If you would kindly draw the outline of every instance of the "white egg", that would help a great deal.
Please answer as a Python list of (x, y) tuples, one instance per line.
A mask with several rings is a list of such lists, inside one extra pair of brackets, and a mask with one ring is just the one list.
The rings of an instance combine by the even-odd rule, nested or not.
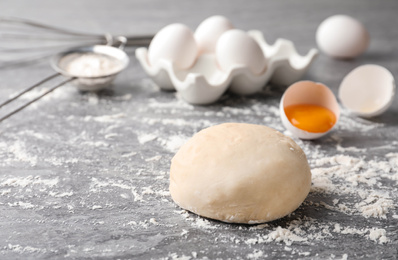
[[(286, 129), (294, 135), (301, 139), (310, 140), (319, 138), (325, 135), (332, 130), (332, 129), (338, 122), (340, 115), (340, 109), (337, 101), (332, 91), (326, 86), (320, 83), (316, 83), (311, 81), (300, 81), (293, 84), (286, 90), (281, 99), (280, 106), (280, 115), (282, 122)], [(335, 115), (335, 122), (333, 126), (328, 128), (328, 130), (320, 132), (312, 132), (300, 129), (290, 121), (286, 113), (286, 108), (295, 105), (316, 105), (327, 109)], [(310, 115), (315, 112), (307, 112), (312, 120), (314, 118)], [(320, 121), (310, 121), (314, 124), (319, 124)]]
[(265, 71), (266, 64), (266, 59), (262, 50), (258, 43), (251, 37), (245, 32), (237, 29), (233, 29), (225, 32), (221, 35), (217, 43), (216, 48), (216, 57), (218, 64), (222, 70), (227, 72), (235, 67), (240, 66), (247, 66), (253, 74), (258, 75)]
[(369, 44), (369, 34), (365, 27), (358, 21), (350, 16), (342, 15), (336, 15), (328, 18), (321, 23), (318, 28), (316, 34), (316, 40), (319, 47), (323, 52), (332, 57), (345, 59), (354, 58), (363, 53), (367, 48)]
[(197, 42), (199, 50), (199, 53), (214, 53), (216, 48), (216, 44), (220, 36), (226, 31), (233, 29), (234, 27), (230, 21), (224, 16), (216, 15), (218, 16), (212, 16), (204, 20), (197, 28), (194, 34), (194, 36)]
[(369, 64), (367, 65), (363, 65), (356, 68), (347, 75), (345, 77), (339, 87), (339, 98), (344, 106), (357, 115), (364, 117), (370, 117), (379, 115), (387, 110), (392, 103), (396, 87), (394, 82), (394, 78), (390, 71), (383, 67), (378, 65)]
[(148, 61), (152, 66), (156, 66), (162, 60), (167, 60), (173, 62), (176, 68), (181, 69), (187, 69), (193, 66), (195, 62), (198, 55), (198, 49), (197, 44), (194, 38), (193, 32), (186, 26), (182, 24), (171, 24), (165, 27), (158, 32), (154, 37), (149, 46), (148, 51)]

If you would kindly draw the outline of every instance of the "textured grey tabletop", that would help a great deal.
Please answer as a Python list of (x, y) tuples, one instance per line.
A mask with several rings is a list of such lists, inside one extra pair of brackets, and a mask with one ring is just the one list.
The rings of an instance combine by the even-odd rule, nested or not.
[[(283, 89), (268, 85), (263, 92), (249, 97), (240, 97), (228, 93), (218, 102), (209, 106), (192, 106), (179, 99), (174, 92), (162, 92), (148, 77), (134, 57), (134, 48), (128, 48), (131, 64), (116, 80), (113, 89), (96, 94), (79, 92), (72, 86), (65, 86), (18, 114), (0, 124), (0, 259), (264, 259), (398, 259), (398, 104), (396, 100), (386, 113), (371, 120), (361, 119), (343, 111), (337, 128), (330, 134), (316, 141), (304, 141), (294, 138), (306, 153), (312, 170), (313, 180), (311, 192), (301, 207), (288, 217), (258, 226), (226, 224), (202, 218), (181, 209), (174, 204), (168, 192), (168, 179), (170, 160), (181, 144), (202, 128), (224, 122), (242, 122), (268, 125), (288, 135), (280, 121), (278, 107)], [(294, 1), (124, 1), (90, 0), (86, 1), (2, 0), (0, 4), (1, 15), (27, 18), (62, 27), (89, 32), (121, 34), (142, 34), (155, 33), (165, 25), (175, 22), (185, 23), (193, 29), (204, 19), (215, 14), (226, 15), (236, 27), (246, 30), (259, 28), (271, 44), (279, 37), (292, 40), (302, 55), (315, 46), (315, 31), (320, 22), (332, 14), (348, 14), (362, 21), (371, 34), (371, 43), (367, 52), (357, 59), (349, 61), (334, 60), (321, 53), (304, 78), (326, 84), (336, 94), (342, 78), (356, 66), (370, 63), (382, 65), (398, 77), (398, 1), (324, 1), (316, 0)], [(0, 70), (0, 93), (1, 100), (53, 73), (47, 61), (32, 65)], [(23, 98), (23, 102), (44, 90), (38, 89)]]

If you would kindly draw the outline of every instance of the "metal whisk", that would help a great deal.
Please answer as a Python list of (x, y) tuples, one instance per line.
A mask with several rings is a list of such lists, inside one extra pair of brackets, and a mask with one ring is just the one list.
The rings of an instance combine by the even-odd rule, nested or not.
[[(48, 81), (62, 75), (68, 78), (37, 97), (0, 118), (0, 122), (13, 115), (51, 92), (67, 83), (72, 82), (80, 89), (86, 91), (96, 91), (106, 87), (110, 84), (119, 72), (126, 68), (129, 62), (129, 58), (123, 50), (124, 46), (145, 46), (149, 44), (153, 36), (114, 36), (110, 34), (101, 35), (97, 34), (83, 33), (55, 27), (19, 18), (0, 18), (0, 69), (27, 64), (49, 57), (53, 57), (52, 62), (52, 66), (56, 73), (47, 77), (39, 82), (29, 87), (0, 104), (0, 109), (26, 93)], [(86, 54), (104, 56), (112, 60), (118, 65), (117, 69), (103, 75), (95, 76), (80, 75), (69, 71), (65, 68), (70, 60), (71, 55), (84, 55)]]
[[(103, 35), (99, 34), (85, 33), (48, 25), (25, 19), (5, 17), (0, 17), (0, 69), (27, 64), (47, 58), (60, 51), (71, 48), (87, 45), (103, 44), (110, 45), (117, 41), (118, 36), (114, 36), (108, 33)], [(126, 46), (148, 46), (153, 36), (149, 35), (143, 35), (141, 36), (124, 36), (126, 39)]]

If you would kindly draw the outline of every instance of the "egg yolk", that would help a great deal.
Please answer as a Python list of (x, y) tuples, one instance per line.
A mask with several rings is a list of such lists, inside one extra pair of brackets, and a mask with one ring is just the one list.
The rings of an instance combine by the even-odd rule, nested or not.
[(317, 133), (322, 133), (327, 131), (332, 128), (336, 121), (336, 117), (334, 113), (328, 109), (321, 106), (316, 105), (302, 104), (297, 105), (291, 105), (284, 108), (286, 116), (291, 123), (296, 127), (300, 129), (308, 132)]

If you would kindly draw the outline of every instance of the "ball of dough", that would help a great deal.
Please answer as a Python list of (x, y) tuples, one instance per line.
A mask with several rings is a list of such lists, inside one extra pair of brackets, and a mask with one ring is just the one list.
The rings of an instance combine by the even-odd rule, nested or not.
[(226, 222), (251, 224), (271, 221), (282, 217), (294, 211), (304, 200), (309, 192), (311, 184), (311, 172), (305, 155), (301, 148), (290, 138), (273, 129), (259, 125), (236, 123), (226, 123), (205, 129), (194, 135), (187, 143), (182, 146), (172, 160), (170, 171), (170, 192), (174, 201), (181, 207), (202, 216)]

